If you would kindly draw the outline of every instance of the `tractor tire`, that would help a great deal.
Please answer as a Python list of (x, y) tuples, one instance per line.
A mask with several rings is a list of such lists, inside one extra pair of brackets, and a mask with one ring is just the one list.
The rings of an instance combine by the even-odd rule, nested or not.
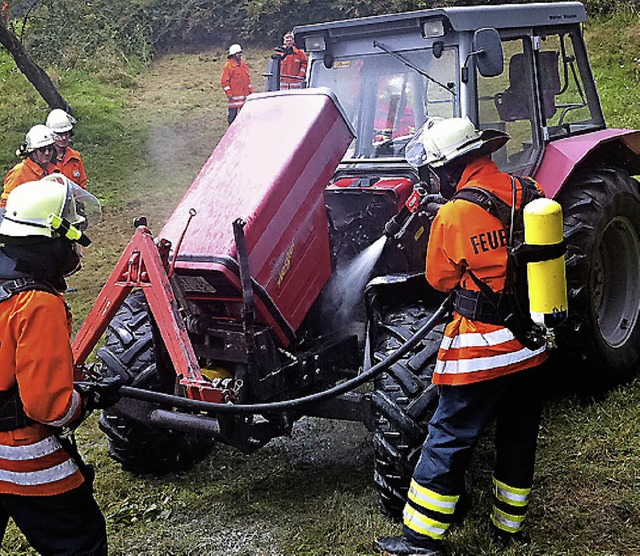
[(566, 184), (558, 197), (564, 212), (564, 233), (567, 240), (567, 276), (570, 319), (559, 332), (559, 341), (567, 339), (569, 352), (579, 352), (584, 364), (580, 370), (582, 377), (588, 372), (587, 390), (606, 388), (629, 378), (640, 366), (640, 216), (640, 186), (625, 170), (614, 168), (597, 168), (580, 172)]
[[(141, 474), (161, 474), (188, 469), (207, 455), (213, 443), (211, 439), (193, 434), (162, 429), (151, 428), (140, 422), (120, 414), (116, 406), (103, 411), (98, 425), (108, 438), (110, 456), (122, 465), (125, 470)], [(108, 327), (104, 346), (97, 353), (103, 363), (102, 367), (105, 376), (121, 376), (127, 385), (157, 392), (175, 393), (176, 377), (173, 372), (160, 373), (161, 366), (157, 364), (157, 352), (154, 340), (154, 332), (146, 300), (141, 290), (135, 290), (128, 296)]]
[[(427, 434), (427, 425), (437, 405), (438, 392), (436, 386), (431, 383), (435, 361), (442, 336), (443, 325), (439, 325), (414, 349), (376, 378), (372, 395), (374, 414), (373, 447), (375, 459), (374, 466), (374, 481), (379, 494), (380, 509), (383, 514), (395, 520), (401, 519), (412, 475)], [(405, 343), (434, 313), (422, 307), (400, 307), (392, 313), (385, 315), (375, 327), (375, 332), (370, 344), (373, 349), (372, 363), (376, 364)]]

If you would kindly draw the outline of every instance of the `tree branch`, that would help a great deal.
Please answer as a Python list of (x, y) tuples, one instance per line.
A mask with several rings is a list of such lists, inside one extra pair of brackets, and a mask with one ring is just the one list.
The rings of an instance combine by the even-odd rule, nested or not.
[(0, 18), (0, 43), (12, 56), (18, 68), (31, 83), (51, 109), (60, 108), (69, 112), (71, 108), (69, 104), (60, 93), (48, 74), (32, 59), (26, 51), (18, 38), (6, 25), (5, 20)]

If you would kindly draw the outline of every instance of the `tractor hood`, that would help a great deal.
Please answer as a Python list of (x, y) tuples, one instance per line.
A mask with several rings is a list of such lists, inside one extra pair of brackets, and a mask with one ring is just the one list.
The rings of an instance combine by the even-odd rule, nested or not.
[(259, 320), (274, 327), (282, 342), (290, 340), (331, 273), (327, 218), (323, 193), (354, 135), (332, 92), (327, 89), (306, 90), (252, 94), (162, 230), (159, 236), (170, 240), (175, 248), (188, 220), (191, 208), (196, 212), (180, 246), (175, 268), (187, 295), (233, 297), (240, 289), (232, 222), (239, 218), (246, 222), (245, 234)]

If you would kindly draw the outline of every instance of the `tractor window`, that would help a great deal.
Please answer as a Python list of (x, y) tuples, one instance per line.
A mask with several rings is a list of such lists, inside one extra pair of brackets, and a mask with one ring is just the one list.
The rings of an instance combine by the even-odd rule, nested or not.
[(357, 137), (347, 153), (346, 158), (357, 159), (386, 158), (404, 158), (404, 148), (414, 133), (424, 122), (428, 116), (453, 117), (456, 113), (456, 96), (450, 90), (457, 74), (457, 57), (454, 49), (444, 49), (438, 59), (428, 50), (404, 52), (400, 53), (409, 63), (418, 67), (420, 72), (408, 66), (400, 60), (387, 53), (363, 56), (356, 58), (337, 58), (329, 69), (321, 63), (312, 70), (311, 86), (323, 86), (331, 88), (337, 96), (356, 131)]
[(543, 102), (543, 116), (546, 120), (550, 138), (566, 135), (572, 132), (579, 131), (592, 127), (596, 125), (590, 108), (586, 91), (573, 47), (572, 37), (568, 35), (550, 35), (541, 38), (541, 49), (539, 53), (539, 64), (538, 72)]
[(513, 172), (518, 170), (522, 173), (528, 173), (535, 162), (539, 142), (536, 123), (535, 96), (533, 82), (533, 54), (526, 41), (519, 39), (502, 42), (505, 59), (505, 69), (501, 75), (494, 77), (483, 77), (478, 74), (478, 107), (479, 121), (481, 129), (495, 129), (507, 132), (512, 139), (501, 149), (493, 154), (493, 159), (501, 169)]

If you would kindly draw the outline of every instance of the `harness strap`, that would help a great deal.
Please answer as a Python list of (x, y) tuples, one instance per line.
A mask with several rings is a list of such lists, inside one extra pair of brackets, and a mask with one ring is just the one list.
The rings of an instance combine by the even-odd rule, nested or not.
[(452, 304), (454, 311), (469, 319), (491, 324), (499, 325), (503, 324), (503, 319), (498, 313), (497, 306), (481, 291), (476, 291), (460, 288), (453, 291)]
[(565, 249), (564, 243), (552, 246), (532, 247), (523, 243), (523, 208), (531, 201), (542, 196), (530, 178), (517, 179), (522, 189), (520, 207), (516, 209), (517, 191), (516, 179), (511, 175), (512, 204), (510, 205), (489, 191), (476, 187), (465, 187), (455, 193), (454, 198), (462, 199), (478, 205), (500, 221), (507, 234), (508, 239), (507, 248), (508, 255), (507, 260), (505, 285), (503, 291), (497, 293), (485, 282), (476, 276), (470, 269), (466, 270), (480, 291), (474, 291), (458, 288), (453, 298), (453, 308), (462, 316), (485, 323), (506, 326), (522, 344), (531, 349), (537, 348), (541, 346), (539, 335), (535, 335), (535, 326), (519, 298), (522, 293), (521, 289), (526, 279), (520, 276), (526, 267), (523, 263), (549, 259), (549, 254), (554, 254)]
[(43, 281), (30, 277), (20, 277), (12, 280), (7, 280), (0, 282), (0, 302), (4, 301), (17, 294), (26, 291), (34, 290), (47, 292), (57, 296), (59, 296), (59, 292), (51, 285)]

